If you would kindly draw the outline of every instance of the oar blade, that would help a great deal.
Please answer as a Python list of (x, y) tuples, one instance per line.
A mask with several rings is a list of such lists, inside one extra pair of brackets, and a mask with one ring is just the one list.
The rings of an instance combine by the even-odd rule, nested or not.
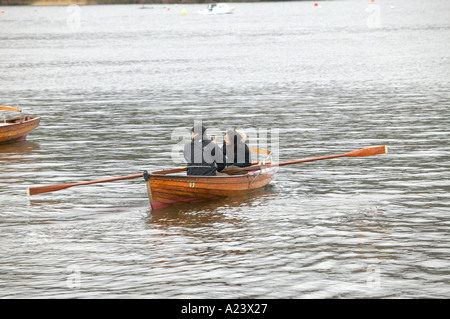
[(130, 175), (110, 178), (98, 180), (84, 182), (65, 184), (59, 184), (36, 187), (33, 187), (28, 189), (28, 195), (33, 195), (50, 192), (56, 191), (75, 186), (86, 185), (97, 183), (102, 183), (120, 180), (136, 178), (141, 177), (143, 176), (143, 172), (138, 174)]
[(366, 148), (358, 150), (353, 151), (346, 154), (344, 155), (350, 157), (355, 157), (370, 156), (375, 155), (384, 154), (388, 152), (386, 144), (382, 146), (379, 146)]
[(18, 112), (21, 112), (21, 110), (13, 107), (4, 106), (0, 106), (0, 110), (6, 110)]
[(271, 152), (267, 150), (256, 148), (249, 147), (250, 152), (255, 153), (269, 155)]
[(54, 185), (50, 185), (46, 186), (34, 187), (28, 188), (28, 195), (35, 195), (43, 193), (52, 192), (60, 190), (73, 186), (73, 184), (58, 184)]

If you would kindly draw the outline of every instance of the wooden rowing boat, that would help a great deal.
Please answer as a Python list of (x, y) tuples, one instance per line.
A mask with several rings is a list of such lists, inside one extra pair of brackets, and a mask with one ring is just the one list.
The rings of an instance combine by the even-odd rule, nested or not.
[[(2, 121), (0, 119), (0, 144), (21, 141), (26, 140), (27, 134), (38, 126), (40, 121), (40, 117), (36, 116), (25, 116), (21, 114), (20, 115), (6, 120), (5, 116)], [(8, 107), (0, 107), (0, 110), (8, 110), (21, 112), (17, 109)]]
[(176, 204), (203, 200), (243, 194), (251, 192), (262, 188), (271, 182), (277, 170), (276, 165), (268, 168), (262, 168), (249, 171), (239, 175), (217, 176), (200, 176), (172, 175), (163, 171), (152, 173), (144, 172), (144, 178), (147, 184), (148, 193), (150, 200), (150, 204), (153, 210)]

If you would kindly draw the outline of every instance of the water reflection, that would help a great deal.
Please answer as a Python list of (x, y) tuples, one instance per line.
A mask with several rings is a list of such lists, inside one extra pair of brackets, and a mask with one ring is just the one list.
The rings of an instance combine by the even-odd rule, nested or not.
[(37, 143), (29, 141), (21, 141), (17, 142), (4, 144), (0, 144), (0, 159), (3, 160), (15, 160), (19, 158), (13, 156), (20, 155), (30, 155), (35, 151), (40, 149), (40, 147)]
[(211, 223), (229, 221), (230, 212), (237, 211), (244, 211), (249, 208), (261, 207), (262, 208), (268, 205), (274, 192), (273, 186), (269, 185), (264, 188), (250, 193), (216, 199), (211, 199), (198, 202), (194, 202), (166, 207), (156, 210), (150, 211), (147, 221), (150, 224), (155, 224), (169, 226), (202, 223)]

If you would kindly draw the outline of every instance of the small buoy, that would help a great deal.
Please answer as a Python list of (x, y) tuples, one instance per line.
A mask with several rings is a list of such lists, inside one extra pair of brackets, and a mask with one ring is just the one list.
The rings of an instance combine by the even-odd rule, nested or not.
[(170, 9), (170, 7), (167, 7), (166, 10), (169, 11)]
[(317, 8), (318, 4), (319, 3), (314, 3), (314, 7), (315, 5)]
[(181, 12), (181, 14), (184, 14), (182, 15), (187, 14), (187, 12), (184, 8)]
[(5, 11), (3, 10), (0, 11), (1, 13), (5, 13)]

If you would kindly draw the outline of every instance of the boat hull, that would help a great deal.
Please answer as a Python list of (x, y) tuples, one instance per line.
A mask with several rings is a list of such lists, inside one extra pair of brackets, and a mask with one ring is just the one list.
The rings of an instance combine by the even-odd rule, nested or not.
[(264, 169), (250, 172), (244, 175), (218, 176), (182, 176), (159, 174), (150, 174), (147, 183), (147, 187), (150, 200), (150, 204), (153, 210), (177, 204), (224, 197), (248, 193), (261, 188), (270, 183), (274, 177), (276, 171), (276, 167)]
[(19, 117), (21, 118), (12, 119), (2, 123), (0, 121), (0, 144), (7, 143), (17, 142), (18, 141), (25, 140), (28, 133), (33, 130), (39, 125), (40, 121), (40, 117), (34, 116)]
[(199, 14), (208, 15), (218, 15), (229, 14), (233, 13), (233, 12), (235, 8), (227, 5), (228, 4), (219, 3), (221, 4), (216, 4), (210, 5), (205, 9), (199, 11)]
[(231, 9), (231, 10), (215, 12), (211, 12), (206, 10), (203, 10), (199, 11), (199, 14), (206, 15), (220, 15), (231, 14), (233, 13), (233, 9)]

